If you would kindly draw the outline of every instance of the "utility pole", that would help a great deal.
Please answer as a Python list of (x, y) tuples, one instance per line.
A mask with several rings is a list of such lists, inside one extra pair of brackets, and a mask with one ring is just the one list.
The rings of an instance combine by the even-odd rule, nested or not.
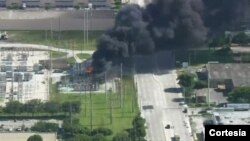
[(89, 19), (88, 11), (87, 9), (86, 18), (86, 46), (88, 46), (88, 34), (89, 28), (88, 30), (89, 26), (89, 21), (88, 17)]
[(105, 79), (104, 77), (105, 81), (105, 99), (107, 104), (107, 71), (105, 71), (105, 77), (104, 75)]
[(53, 37), (52, 24), (52, 18), (50, 21), (50, 34), (52, 40)]
[(59, 15), (58, 23), (59, 21), (58, 26), (59, 31), (58, 40), (61, 41), (61, 19)]
[(208, 101), (208, 107), (210, 107), (210, 70), (209, 63), (210, 65), (209, 61), (207, 65), (208, 77), (207, 75), (208, 79), (208, 98), (207, 103)]
[(73, 134), (72, 131), (73, 128), (72, 123), (73, 123), (72, 120), (72, 105), (70, 101), (70, 122), (71, 134)]
[(207, 75), (208, 89), (208, 97), (207, 95), (208, 99), (207, 97), (208, 107), (210, 107), (210, 64), (215, 64), (220, 62), (216, 61), (209, 61), (207, 65), (207, 70), (208, 74), (207, 72), (208, 77)]
[(87, 114), (87, 92), (86, 94), (87, 88), (87, 84), (84, 84), (84, 95), (85, 99), (84, 97), (85, 110), (85, 118)]
[(92, 132), (93, 122), (93, 118), (92, 120), (93, 116), (93, 112), (92, 109), (93, 111), (92, 102), (92, 93), (91, 92), (92, 88), (92, 84), (90, 84), (90, 111), (91, 109), (90, 114), (90, 120), (91, 126), (91, 130)]
[(111, 90), (109, 91), (110, 95), (110, 122), (112, 125), (112, 99)]
[[(87, 47), (85, 47), (86, 43), (86, 17), (85, 8), (83, 11), (84, 18), (83, 21), (83, 29), (84, 37), (83, 50)], [(81, 53), (82, 53), (82, 52), (81, 51)]]
[(45, 41), (47, 41), (47, 30), (45, 30)]
[(120, 107), (123, 108), (123, 77), (122, 79), (123, 71), (123, 65), (121, 62), (120, 67)]

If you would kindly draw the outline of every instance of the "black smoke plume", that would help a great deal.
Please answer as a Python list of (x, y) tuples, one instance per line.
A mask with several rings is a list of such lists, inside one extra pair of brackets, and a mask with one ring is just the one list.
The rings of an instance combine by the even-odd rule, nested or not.
[(226, 30), (240, 30), (234, 28), (239, 28), (240, 24), (244, 17), (245, 11), (247, 7), (244, 7), (248, 5), (247, 2), (250, 0), (203, 0), (204, 5), (205, 7), (204, 11), (203, 18), (205, 25), (205, 26), (209, 28), (209, 34), (215, 35), (219, 33), (223, 32)]
[(108, 31), (101, 37), (97, 46), (97, 50), (93, 55), (93, 62), (92, 64), (96, 73), (100, 73), (105, 71), (111, 66), (121, 62), (125, 58), (138, 54), (147, 54), (159, 50), (169, 49), (169, 50), (181, 48), (183, 49), (192, 47), (192, 48), (201, 46), (206, 42), (208, 33), (212, 33), (215, 31), (223, 31), (235, 23), (237, 18), (238, 20), (242, 11), (243, 10), (239, 10), (242, 6), (244, 0), (155, 0), (145, 8), (142, 8), (137, 5), (128, 5), (123, 7), (116, 17), (114, 27)]

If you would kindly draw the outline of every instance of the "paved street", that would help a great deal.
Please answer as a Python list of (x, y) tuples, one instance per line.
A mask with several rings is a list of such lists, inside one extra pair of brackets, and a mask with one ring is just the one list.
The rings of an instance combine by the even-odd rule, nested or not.
[[(172, 66), (171, 63), (166, 62), (166, 59), (170, 62), (171, 61), (171, 55), (170, 53), (167, 55), (169, 59), (165, 58), (161, 58), (162, 55), (159, 54), (155, 56), (155, 62), (154, 66), (161, 64), (161, 69), (165, 67), (162, 64), (164, 60), (166, 63), (165, 70), (168, 65), (168, 71), (161, 71), (165, 73), (158, 74), (148, 73), (135, 74), (135, 80), (137, 84), (138, 92), (138, 100), (142, 115), (146, 119), (148, 128), (147, 133), (147, 141), (169, 141), (169, 139), (164, 132), (166, 124), (165, 126), (162, 122), (170, 122), (174, 127), (174, 132), (180, 136), (180, 141), (192, 141), (191, 136), (191, 129), (189, 125), (189, 121), (182, 111), (181, 107), (178, 103), (173, 100), (181, 97), (180, 93), (169, 92), (165, 92), (164, 89), (174, 88), (178, 88), (176, 81), (176, 74), (175, 70), (171, 70)], [(152, 105), (154, 109), (142, 109), (142, 107), (147, 105)], [(153, 70), (157, 72), (157, 68)]]

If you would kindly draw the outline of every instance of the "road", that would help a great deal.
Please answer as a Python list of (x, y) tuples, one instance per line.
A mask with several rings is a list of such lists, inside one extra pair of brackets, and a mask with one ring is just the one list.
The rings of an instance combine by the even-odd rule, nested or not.
[[(167, 65), (164, 67), (167, 68), (168, 66), (168, 70), (163, 73), (140, 73), (135, 75), (135, 81), (137, 85), (138, 93), (138, 102), (141, 110), (142, 116), (146, 119), (147, 133), (147, 141), (169, 141), (164, 132), (165, 129), (163, 123), (165, 121), (171, 122), (174, 127), (174, 132), (180, 136), (180, 141), (192, 141), (190, 127), (188, 117), (183, 113), (180, 105), (176, 102), (174, 100), (182, 97), (180, 93), (168, 92), (163, 91), (166, 89), (171, 89), (175, 88), (178, 89), (179, 87), (176, 82), (177, 75), (174, 69), (172, 69), (173, 65), (166, 62), (166, 58), (162, 59), (160, 56), (162, 55), (156, 55), (150, 60), (154, 60), (157, 62), (153, 66), (158, 65), (165, 61)], [(154, 109), (143, 109), (142, 107), (148, 105), (152, 105)], [(155, 72), (159, 72), (158, 71), (156, 66)], [(167, 57), (171, 57), (170, 53)], [(170, 62), (174, 60), (168, 59)]]

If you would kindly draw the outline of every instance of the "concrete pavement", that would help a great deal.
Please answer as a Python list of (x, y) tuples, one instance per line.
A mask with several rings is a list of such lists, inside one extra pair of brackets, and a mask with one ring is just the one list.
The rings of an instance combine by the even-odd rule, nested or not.
[[(177, 103), (173, 101), (173, 99), (181, 97), (181, 94), (167, 93), (163, 92), (165, 88), (169, 88), (178, 87), (175, 80), (175, 73), (171, 71), (171, 73), (163, 75), (157, 76), (153, 74), (139, 74), (135, 75), (135, 80), (137, 84), (138, 92), (138, 100), (140, 107), (142, 115), (146, 120), (148, 129), (147, 130), (147, 141), (167, 141), (171, 138), (165, 135), (164, 130), (167, 130), (163, 124), (164, 121), (171, 122), (174, 127), (174, 132), (180, 136), (181, 141), (192, 141), (190, 131), (191, 129), (189, 124), (188, 117), (183, 114), (181, 108)], [(143, 109), (142, 107), (148, 105), (153, 105), (154, 109)]]

